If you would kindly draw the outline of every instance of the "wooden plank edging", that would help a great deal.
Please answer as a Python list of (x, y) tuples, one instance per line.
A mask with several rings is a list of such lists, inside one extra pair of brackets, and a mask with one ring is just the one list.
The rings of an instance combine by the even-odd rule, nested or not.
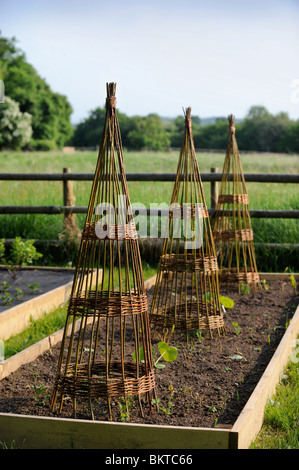
[(279, 382), (284, 369), (289, 362), (292, 351), (293, 343), (299, 333), (299, 305), (289, 325), (267, 367), (239, 416), (230, 431), (234, 433), (238, 436), (237, 448), (244, 449), (248, 448), (259, 432), (263, 424), (265, 407), (268, 399), (274, 392)]
[[(250, 444), (262, 426), (265, 406), (268, 398), (274, 391), (284, 368), (290, 360), (292, 344), (299, 332), (299, 305), (278, 347), (261, 378), (238, 418), (231, 429), (181, 427), (146, 425), (130, 423), (110, 423), (97, 421), (79, 420), (21, 415), (5, 413), (0, 413), (0, 440), (6, 442), (16, 441), (20, 446), (25, 439), (25, 445), (31, 448), (92, 448), (113, 449), (117, 448), (132, 449), (211, 449), (248, 448)], [(261, 279), (288, 279), (291, 274), (271, 273), (260, 273)], [(51, 347), (63, 330), (59, 331), (42, 340)], [(155, 275), (145, 283), (147, 288), (151, 287), (155, 281)], [(299, 279), (299, 273), (294, 274), (295, 279)]]
[(1, 312), (0, 317), (0, 323), (1, 339), (6, 340), (12, 336), (22, 332), (30, 323), (32, 316), (35, 320), (41, 317), (45, 313), (49, 313), (60, 306), (66, 303), (69, 297), (71, 290), (73, 280), (65, 284), (15, 306)]

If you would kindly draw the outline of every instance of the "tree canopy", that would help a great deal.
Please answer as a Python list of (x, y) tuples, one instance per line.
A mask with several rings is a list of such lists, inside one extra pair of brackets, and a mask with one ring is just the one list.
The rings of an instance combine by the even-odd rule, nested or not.
[(17, 102), (6, 96), (3, 104), (1, 104), (0, 113), (0, 148), (6, 147), (21, 148), (25, 146), (30, 140), (32, 134), (31, 119), (31, 115), (28, 113), (22, 113)]
[(9, 97), (19, 104), (20, 112), (30, 114), (32, 118), (32, 134), (31, 145), (34, 147), (42, 146), (61, 147), (72, 137), (73, 129), (70, 120), (72, 109), (68, 99), (63, 95), (53, 92), (50, 87), (43, 78), (42, 79), (32, 65), (27, 62), (25, 55), (17, 46), (15, 38), (8, 39), (0, 35), (0, 79), (5, 83), (5, 96)]
[[(283, 112), (273, 115), (263, 106), (252, 106), (243, 120), (236, 123), (238, 145), (241, 150), (255, 151), (297, 153), (299, 152), (299, 121), (294, 121), (289, 118), (288, 114)], [(151, 114), (145, 117), (139, 116), (129, 117), (122, 113), (118, 112), (119, 121), (123, 144), (126, 148), (139, 150), (143, 148), (150, 148), (154, 150), (162, 150), (167, 147), (180, 148), (184, 130), (184, 116), (179, 116), (172, 119), (163, 120), (156, 114)], [(215, 123), (202, 125), (199, 116), (192, 116), (192, 123), (193, 134), (196, 147), (206, 149), (226, 149), (228, 138), (228, 122), (226, 117), (215, 117)], [(99, 146), (105, 115), (105, 108), (95, 108), (86, 119), (76, 126), (72, 143), (78, 147)]]
[[(6, 146), (12, 148), (23, 147), (31, 149), (44, 149), (59, 148), (66, 144), (82, 147), (92, 147), (100, 144), (106, 109), (99, 107), (94, 108), (86, 118), (73, 129), (70, 119), (72, 108), (66, 96), (52, 91), (47, 83), (27, 61), (24, 53), (17, 47), (15, 38), (9, 39), (3, 37), (0, 32), (0, 80), (4, 80), (6, 104), (0, 103), (0, 117), (1, 125), (0, 148)], [(299, 153), (299, 121), (294, 121), (284, 112), (273, 115), (263, 106), (252, 106), (243, 120), (237, 120), (237, 139), (240, 150)], [(153, 113), (146, 116), (128, 116), (118, 110), (118, 118), (124, 147), (137, 150), (144, 148), (162, 150), (168, 147), (180, 148), (184, 130), (184, 115), (173, 118), (162, 119), (158, 114)], [(227, 117), (215, 117), (213, 123), (205, 124), (199, 116), (192, 116), (192, 128), (196, 148), (217, 149), (225, 149), (227, 145), (228, 133)], [(9, 128), (14, 129), (14, 135), (8, 136)], [(228, 114), (234, 111), (228, 109)], [(13, 118), (13, 108), (15, 113)]]

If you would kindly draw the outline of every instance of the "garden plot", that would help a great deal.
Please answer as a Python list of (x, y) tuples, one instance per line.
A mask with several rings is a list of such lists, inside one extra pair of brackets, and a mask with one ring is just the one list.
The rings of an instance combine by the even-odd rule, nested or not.
[(12, 277), (6, 268), (0, 268), (0, 275), (1, 296), (0, 303), (0, 339), (5, 340), (14, 335), (22, 331), (29, 325), (32, 318), (35, 320), (45, 313), (48, 313), (62, 304), (66, 303), (70, 293), (74, 274), (74, 269), (29, 267), (19, 270), (15, 278)]
[[(72, 419), (72, 402), (66, 401), (61, 415), (52, 411), (49, 405), (49, 397), (55, 376), (59, 350), (59, 344), (1, 381), (0, 421), (0, 437), (2, 441), (9, 438), (14, 439), (21, 436), (32, 446), (68, 446), (71, 438), (72, 445), (109, 448), (125, 447), (162, 448), (169, 448), (171, 435), (175, 440), (170, 444), (178, 448), (229, 447), (239, 446), (238, 441), (248, 444), (258, 430), (252, 424), (247, 438), (240, 439), (238, 433), (233, 432), (236, 426), (253, 396), (271, 364), (271, 388), (263, 387), (263, 397), (257, 400), (259, 412), (256, 422), (261, 421), (267, 394), (272, 392), (279, 375), (291, 354), (291, 341), (299, 331), (298, 310), (292, 320), (299, 299), (287, 276), (284, 280), (267, 280), (268, 290), (241, 294), (232, 291), (228, 293), (235, 303), (234, 307), (226, 312), (226, 336), (212, 339), (196, 331), (187, 344), (178, 334), (172, 342), (178, 349), (178, 357), (173, 363), (165, 363), (165, 368), (156, 370), (157, 386), (157, 402), (152, 413), (146, 412), (146, 417), (141, 419), (135, 401), (131, 399), (129, 412), (123, 409), (121, 400), (115, 401), (113, 423), (107, 421), (99, 403), (97, 421), (90, 421), (84, 403), (77, 415), (77, 419)], [(169, 435), (161, 441), (161, 430), (168, 428)], [(153, 345), (156, 352), (159, 338), (153, 338)], [(45, 432), (46, 440), (38, 436), (41, 429)], [(88, 428), (92, 434), (82, 439)], [(94, 425), (97, 425), (100, 438), (96, 436)], [(148, 290), (149, 303), (152, 290)], [(51, 426), (52, 432), (47, 427), (47, 422)], [(128, 428), (132, 434), (128, 438)]]

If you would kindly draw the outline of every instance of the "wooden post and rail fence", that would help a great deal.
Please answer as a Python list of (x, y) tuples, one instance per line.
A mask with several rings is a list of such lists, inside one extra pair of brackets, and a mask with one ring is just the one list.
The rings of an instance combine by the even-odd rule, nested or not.
[[(61, 214), (69, 223), (73, 223), (75, 214), (83, 214), (87, 212), (87, 206), (78, 206), (74, 205), (74, 200), (73, 181), (93, 181), (94, 174), (86, 173), (72, 173), (70, 168), (63, 168), (63, 173), (54, 173), (50, 174), (40, 173), (0, 173), (0, 181), (62, 181), (63, 185), (63, 206), (56, 205), (42, 206), (18, 206), (0, 205), (0, 214)], [(299, 184), (299, 174), (257, 173), (244, 173), (246, 183), (254, 182), (257, 183), (286, 183)], [(218, 195), (218, 184), (221, 180), (223, 174), (218, 172), (218, 168), (211, 168), (211, 173), (201, 173), (202, 182), (210, 182), (211, 207), (208, 212), (212, 216), (215, 211)], [(127, 181), (162, 182), (174, 182), (176, 177), (176, 173), (126, 173)], [(250, 210), (250, 218), (299, 219), (299, 210)], [(299, 244), (283, 244), (271, 243), (264, 246), (279, 246), (299, 248)], [(44, 243), (57, 243), (57, 240), (35, 240), (41, 244)], [(9, 245), (13, 240), (7, 239), (5, 244)], [(147, 215), (151, 212), (147, 207)]]

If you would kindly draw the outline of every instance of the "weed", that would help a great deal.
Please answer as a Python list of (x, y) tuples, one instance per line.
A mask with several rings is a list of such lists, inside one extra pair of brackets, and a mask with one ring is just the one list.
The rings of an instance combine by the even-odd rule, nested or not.
[(241, 328), (237, 322), (232, 322), (232, 326), (234, 327), (235, 333), (238, 336), (241, 332)]
[(120, 418), (122, 422), (129, 422), (130, 420), (130, 411), (128, 411), (132, 408), (133, 402), (134, 401), (129, 399), (131, 398), (129, 396), (125, 399), (123, 396), (121, 402), (118, 402), (120, 413)]
[(48, 387), (43, 385), (40, 382), (38, 385), (37, 380), (37, 371), (34, 371), (32, 368), (32, 371), (34, 375), (34, 383), (33, 387), (34, 391), (34, 396), (35, 402), (36, 400), (38, 404), (44, 406), (46, 405), (46, 399), (50, 397), (50, 394), (46, 393), (46, 391)]
[(262, 279), (261, 282), (265, 290), (268, 291), (269, 290), (269, 286), (266, 281), (266, 279)]
[(269, 346), (271, 342), (271, 335), (269, 334), (267, 336)]
[(213, 413), (217, 412), (217, 409), (215, 405), (212, 405), (207, 407), (209, 412)]
[(250, 292), (250, 286), (242, 281), (240, 284), (240, 291), (242, 295), (248, 295)]
[(173, 387), (171, 384), (168, 386), (169, 392), (170, 390), (170, 395), (167, 399), (167, 407), (165, 407), (160, 405), (161, 401), (161, 399), (160, 398), (154, 399), (152, 399), (152, 403), (157, 406), (158, 409), (162, 411), (167, 415), (171, 415), (171, 409), (174, 405), (173, 400), (173, 396), (174, 392)]

